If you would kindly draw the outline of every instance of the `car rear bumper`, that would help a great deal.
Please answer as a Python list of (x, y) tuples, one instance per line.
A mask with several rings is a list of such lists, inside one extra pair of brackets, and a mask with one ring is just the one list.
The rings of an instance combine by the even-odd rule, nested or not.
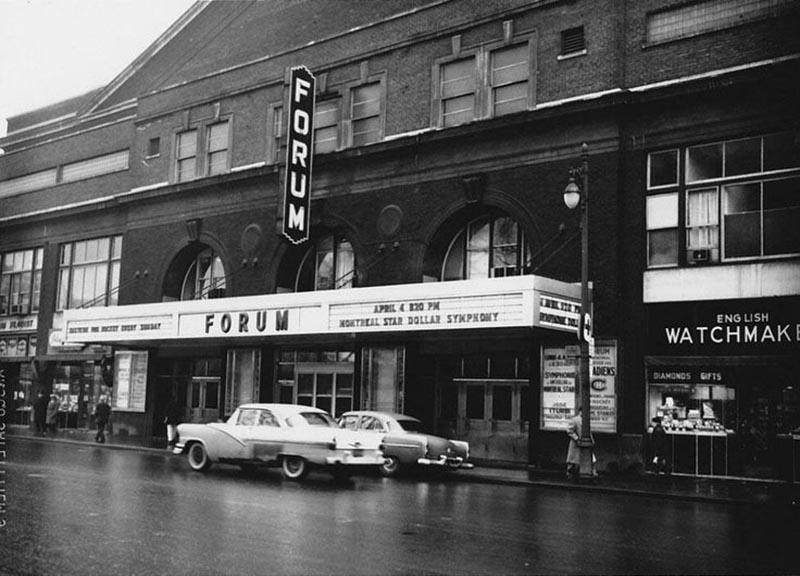
[(417, 464), (428, 466), (439, 466), (454, 469), (461, 469), (465, 470), (475, 468), (472, 463), (465, 462), (463, 458), (444, 455), (441, 455), (438, 459), (434, 459), (422, 457), (417, 460)]

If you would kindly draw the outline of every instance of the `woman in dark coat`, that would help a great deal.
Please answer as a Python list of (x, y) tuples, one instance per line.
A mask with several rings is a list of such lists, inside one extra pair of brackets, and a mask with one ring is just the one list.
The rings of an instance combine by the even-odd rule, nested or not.
[(36, 435), (42, 436), (45, 435), (47, 408), (49, 400), (42, 392), (39, 392), (33, 406), (33, 416)]
[(651, 440), (653, 455), (653, 462), (656, 468), (656, 472), (660, 473), (668, 474), (668, 440), (666, 431), (662, 424), (662, 420), (659, 416), (652, 419), (654, 426), (651, 436)]

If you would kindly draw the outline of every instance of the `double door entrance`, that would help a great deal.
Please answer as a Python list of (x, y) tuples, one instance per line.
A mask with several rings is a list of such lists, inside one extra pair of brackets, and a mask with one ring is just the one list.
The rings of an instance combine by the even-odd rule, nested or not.
[(455, 379), (439, 386), (437, 430), (453, 438), (469, 442), (471, 458), (518, 463), (528, 462), (528, 447), (529, 381), (514, 379)]
[(221, 383), (219, 377), (192, 377), (189, 384), (187, 392), (188, 422), (211, 422), (220, 419)]

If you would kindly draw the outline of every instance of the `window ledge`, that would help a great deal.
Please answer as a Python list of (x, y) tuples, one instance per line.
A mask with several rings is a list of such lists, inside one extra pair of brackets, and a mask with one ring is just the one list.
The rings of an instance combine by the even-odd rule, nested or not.
[(566, 60), (587, 55), (587, 49), (583, 49), (583, 50), (566, 54), (560, 54), (556, 57), (558, 61)]

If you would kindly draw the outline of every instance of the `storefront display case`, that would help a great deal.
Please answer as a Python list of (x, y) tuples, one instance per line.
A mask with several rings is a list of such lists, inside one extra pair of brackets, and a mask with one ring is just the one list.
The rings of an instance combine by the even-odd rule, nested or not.
[(669, 384), (665, 385), (654, 385), (649, 388), (649, 418), (660, 417), (669, 439), (669, 461), (672, 472), (698, 475), (727, 476), (730, 472), (731, 448), (735, 441), (735, 389), (721, 385)]

